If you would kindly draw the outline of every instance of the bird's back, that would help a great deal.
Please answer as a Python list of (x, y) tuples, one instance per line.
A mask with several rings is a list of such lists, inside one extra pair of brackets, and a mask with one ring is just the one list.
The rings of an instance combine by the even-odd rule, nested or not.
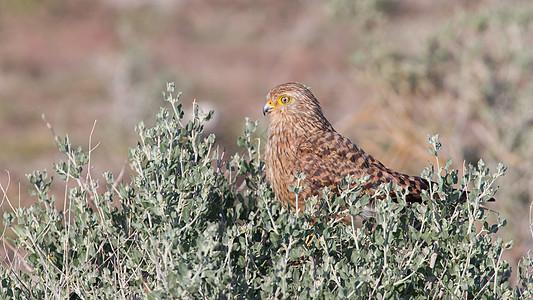
[(386, 167), (380, 162), (348, 139), (342, 136), (333, 130), (328, 130), (323, 132), (311, 135), (302, 143), (298, 146), (297, 155), (297, 162), (295, 167), (306, 174), (305, 184), (309, 186), (309, 195), (314, 195), (319, 194), (320, 190), (326, 187), (336, 191), (342, 179), (351, 174), (355, 179), (365, 176), (369, 176), (369, 180), (361, 187), (369, 194), (373, 192), (373, 187), (378, 186), (383, 183), (394, 182), (399, 185), (409, 187), (409, 195), (407, 200), (413, 202), (420, 202), (422, 191), (428, 189), (428, 184), (426, 180), (417, 176), (412, 176), (396, 172)]

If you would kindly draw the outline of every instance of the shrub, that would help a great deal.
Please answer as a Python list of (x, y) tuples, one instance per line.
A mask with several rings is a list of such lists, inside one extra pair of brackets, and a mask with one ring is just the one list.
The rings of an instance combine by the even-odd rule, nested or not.
[[(397, 32), (386, 28), (397, 27), (394, 21), (382, 27), (371, 43), (364, 44), (353, 54), (353, 61), (358, 64), (357, 68), (366, 70), (362, 78), (372, 89), (372, 101), (366, 101), (365, 107), (342, 119), (353, 120), (343, 127), (346, 134), (355, 134), (364, 141), (367, 148), (385, 152), (381, 157), (387, 157), (397, 165), (409, 170), (425, 159), (426, 153), (413, 149), (412, 144), (420, 142), (417, 138), (428, 132), (438, 132), (447, 140), (446, 156), (453, 157), (455, 162), (464, 160), (468, 163), (474, 163), (482, 157), (491, 167), (502, 161), (510, 169), (499, 183), (506, 188), (499, 190), (497, 208), (501, 214), (513, 217), (502, 231), (502, 235), (515, 238), (516, 249), (507, 255), (512, 264), (525, 254), (525, 250), (531, 248), (531, 236), (529, 230), (523, 230), (529, 223), (527, 212), (533, 200), (533, 162), (532, 158), (533, 124), (533, 84), (533, 53), (533, 1), (495, 1), (479, 5), (475, 5), (464, 11), (458, 10), (444, 25), (436, 25), (434, 30), (427, 38), (422, 35), (401, 35), (410, 38), (401, 43), (387, 37)], [(364, 112), (379, 112), (367, 116)], [(406, 47), (402, 45), (420, 45), (415, 47)], [(380, 133), (387, 132), (387, 136)]]
[[(432, 165), (424, 170), (423, 176), (435, 182), (424, 196), (424, 204), (406, 205), (404, 189), (391, 185), (381, 185), (372, 198), (361, 193), (359, 183), (349, 177), (342, 183), (341, 195), (312, 197), (300, 217), (283, 208), (263, 179), (264, 163), (260, 156), (260, 140), (252, 138), (258, 124), (247, 119), (243, 135), (237, 142), (245, 151), (225, 159), (225, 154), (215, 143), (215, 136), (203, 134), (203, 124), (212, 117), (195, 104), (193, 119), (184, 123), (182, 105), (174, 95), (174, 84), (168, 84), (165, 98), (171, 109), (162, 108), (156, 118), (155, 126), (148, 128), (142, 123), (136, 127), (140, 140), (130, 151), (130, 165), (135, 174), (126, 182), (118, 182), (110, 172), (103, 173), (104, 185), (91, 172), (91, 149), (74, 148), (68, 138), (58, 140), (59, 149), (66, 159), (54, 165), (54, 171), (66, 187), (63, 208), (57, 208), (56, 197), (49, 192), (53, 181), (46, 171), (36, 171), (28, 176), (38, 201), (29, 208), (20, 207), (4, 215), (5, 222), (17, 235), (11, 242), (28, 253), (23, 259), (31, 271), (22, 273), (19, 260), (1, 269), (0, 294), (13, 298), (180, 298), (374, 298), (496, 298), (531, 295), (531, 258), (521, 266), (522, 281), (518, 289), (511, 288), (508, 281), (510, 268), (501, 255), (513, 243), (501, 241), (496, 234), (506, 220), (489, 223), (486, 218), (491, 212), (481, 204), (495, 193), (494, 183), (506, 170), (501, 165), (491, 174), (483, 162), (463, 168), (463, 175), (447, 166)], [(380, 197), (376, 202), (377, 215), (359, 227), (343, 225), (336, 216), (358, 217), (365, 205)], [(440, 144), (437, 136), (430, 138), (432, 152), (436, 157)], [(462, 201), (460, 193), (469, 187), (471, 193)], [(390, 193), (396, 193), (398, 201), (391, 200)], [(304, 187), (295, 186), (295, 193)]]

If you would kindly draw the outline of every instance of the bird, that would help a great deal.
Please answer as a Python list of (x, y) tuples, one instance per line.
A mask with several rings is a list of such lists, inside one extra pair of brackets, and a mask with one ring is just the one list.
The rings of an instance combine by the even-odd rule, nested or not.
[[(387, 167), (350, 140), (338, 133), (324, 116), (320, 103), (310, 90), (302, 84), (292, 82), (278, 85), (270, 90), (266, 97), (267, 101), (263, 108), (263, 114), (269, 118), (268, 136), (265, 151), (265, 169), (266, 179), (270, 184), (275, 195), (286, 208), (288, 204), (293, 210), (297, 207), (303, 210), (306, 199), (314, 195), (321, 196), (324, 188), (328, 187), (332, 192), (338, 192), (340, 183), (347, 176), (351, 174), (355, 180), (368, 175), (368, 181), (360, 186), (366, 194), (372, 195), (374, 187), (391, 182), (408, 189), (407, 202), (422, 202), (422, 191), (429, 189), (429, 182), (423, 178), (397, 172)], [(290, 188), (298, 185), (305, 188), (297, 195)], [(305, 173), (305, 178), (299, 180), (295, 175), (299, 172)], [(349, 219), (345, 218), (341, 221), (348, 223)], [(364, 219), (374, 216), (370, 213)]]

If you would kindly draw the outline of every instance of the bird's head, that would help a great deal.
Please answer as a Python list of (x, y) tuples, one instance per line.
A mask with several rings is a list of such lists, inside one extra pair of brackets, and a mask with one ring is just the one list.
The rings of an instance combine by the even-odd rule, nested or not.
[(324, 118), (320, 104), (308, 88), (301, 84), (297, 83), (284, 83), (273, 88), (267, 95), (266, 99), (267, 101), (263, 108), (263, 113), (269, 117), (272, 122), (276, 122), (287, 123), (289, 120), (293, 122), (296, 121), (315, 124), (313, 125), (324, 125), (324, 122), (328, 124), (330, 123)]

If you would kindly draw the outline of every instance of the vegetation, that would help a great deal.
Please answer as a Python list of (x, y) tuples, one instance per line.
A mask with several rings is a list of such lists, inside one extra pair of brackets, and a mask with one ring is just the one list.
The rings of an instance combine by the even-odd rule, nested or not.
[[(523, 230), (531, 224), (527, 213), (532, 202), (533, 188), (533, 162), (532, 158), (533, 124), (533, 87), (530, 83), (533, 79), (533, 56), (530, 50), (533, 46), (533, 3), (526, 1), (495, 1), (461, 11), (445, 22), (437, 25), (425, 39), (402, 41), (392, 39), (387, 33), (387, 25), (394, 26), (394, 18), (404, 16), (393, 7), (383, 6), (384, 0), (362, 1), (356, 6), (349, 1), (336, 0), (330, 2), (340, 6), (337, 10), (346, 13), (351, 11), (356, 25), (361, 19), (360, 15), (374, 16), (379, 14), (380, 26), (373, 27), (366, 37), (366, 43), (352, 54), (352, 64), (366, 72), (361, 78), (372, 88), (373, 98), (363, 111), (377, 112), (367, 119), (369, 124), (359, 121), (366, 119), (361, 114), (343, 118), (351, 121), (345, 126), (344, 134), (353, 129), (352, 135), (364, 142), (364, 146), (373, 153), (385, 152), (381, 157), (387, 156), (405, 169), (426, 160), (427, 155), (411, 145), (420, 143), (419, 137), (429, 133), (438, 132), (447, 141), (444, 153), (458, 162), (474, 163), (482, 157), (491, 168), (502, 162), (510, 169), (500, 183), (503, 187), (499, 193), (496, 208), (501, 215), (514, 216), (502, 231), (503, 235), (515, 239), (519, 247), (508, 255), (513, 264), (531, 248), (531, 230)], [(418, 46), (404, 47), (408, 44)]]
[[(14, 212), (4, 214), (4, 223), (17, 234), (12, 243), (27, 255), (1, 269), (0, 294), (11, 298), (38, 299), (63, 298), (172, 298), (340, 298), (478, 298), (485, 299), (533, 296), (532, 258), (525, 258), (519, 272), (520, 280), (516, 289), (509, 285), (510, 267), (501, 254), (513, 244), (495, 235), (506, 224), (506, 220), (488, 221), (489, 211), (482, 204), (495, 194), (494, 182), (506, 172), (502, 164), (492, 174), (482, 161), (458, 171), (450, 168), (451, 160), (443, 167), (438, 161), (424, 170), (423, 176), (435, 182), (421, 204), (406, 205), (405, 191), (391, 185), (381, 185), (372, 198), (360, 193), (359, 182), (346, 178), (341, 195), (332, 196), (325, 192), (323, 196), (310, 199), (301, 216), (289, 212), (275, 199), (262, 175), (264, 163), (260, 156), (260, 140), (253, 137), (258, 123), (246, 120), (244, 135), (237, 140), (245, 152), (228, 157), (215, 143), (215, 136), (203, 134), (204, 123), (212, 117), (213, 112), (205, 113), (195, 104), (193, 119), (184, 123), (182, 105), (174, 95), (174, 84), (168, 84), (165, 98), (171, 108), (162, 108), (156, 118), (155, 126), (148, 128), (142, 123), (136, 127), (140, 140), (130, 151), (130, 165), (135, 174), (128, 180), (117, 180), (109, 171), (102, 174), (104, 182), (91, 172), (92, 145), (88, 151), (72, 146), (68, 137), (56, 140), (66, 159), (54, 165), (54, 172), (65, 186), (64, 205), (57, 209), (55, 196), (49, 192), (54, 179), (45, 171), (36, 171), (28, 176), (38, 201), (32, 207), (14, 207)], [(377, 218), (363, 222), (362, 228), (342, 224), (337, 217), (347, 215), (356, 218), (367, 203), (376, 200)], [(440, 143), (437, 136), (430, 138), (430, 152), (437, 158)], [(463, 201), (459, 195), (467, 189), (471, 191)], [(26, 273), (20, 267), (23, 263), (29, 267)], [(397, 196), (397, 202), (390, 199), (391, 192)], [(295, 193), (304, 187), (295, 186)]]
[[(533, 138), (531, 97), (533, 76), (532, 35), (533, 5), (525, 1), (478, 3), (436, 30), (418, 49), (403, 50), (388, 30), (398, 25), (388, 21), (401, 13), (402, 5), (390, 0), (330, 0), (326, 6), (335, 18), (353, 19), (362, 39), (352, 57), (353, 69), (378, 98), (367, 102), (360, 111), (380, 111), (370, 116), (373, 126), (344, 126), (356, 129), (366, 148), (387, 149), (409, 165), (422, 160), (413, 140), (430, 132), (441, 132), (451, 144), (446, 155), (465, 162), (462, 170), (455, 170), (451, 160), (442, 159), (438, 137), (430, 137), (430, 152), (436, 159), (421, 174), (435, 183), (422, 204), (405, 205), (404, 191), (390, 185), (378, 187), (377, 216), (358, 227), (341, 224), (336, 217), (348, 215), (356, 219), (365, 205), (374, 200), (360, 193), (359, 182), (347, 177), (340, 196), (325, 195), (311, 199), (300, 217), (290, 212), (276, 200), (264, 179), (259, 139), (255, 138), (257, 122), (246, 121), (243, 137), (238, 140), (242, 153), (231, 155), (220, 150), (213, 135), (204, 134), (203, 126), (213, 115), (195, 107), (193, 120), (184, 122), (182, 105), (174, 95), (174, 85), (169, 84), (165, 96), (169, 108), (160, 109), (154, 127), (137, 126), (138, 144), (130, 150), (131, 179), (109, 173), (95, 174), (93, 144), (87, 150), (73, 146), (69, 136), (56, 140), (65, 160), (53, 165), (53, 172), (36, 171), (28, 176), (36, 203), (27, 207), (10, 198), (4, 185), (2, 204), (12, 209), (4, 214), (3, 246), (17, 251), (0, 269), (0, 295), (4, 298), (35, 299), (64, 298), (82, 299), (103, 298), (328, 298), (504, 298), (533, 298), (533, 257), (524, 256), (515, 270), (518, 283), (511, 283), (511, 268), (504, 255), (514, 244), (500, 236), (517, 236), (517, 242), (531, 239), (533, 226), (524, 231), (523, 212), (531, 212), (532, 177), (531, 142)], [(146, 72), (141, 50), (130, 53), (133, 68)], [(497, 213), (483, 206), (496, 190), (495, 182), (505, 187), (497, 193)], [(111, 88), (121, 95), (112, 98), (131, 108), (132, 96)], [(143, 103), (148, 89), (137, 86), (135, 99)], [(509, 169), (499, 165), (493, 173), (488, 170), (501, 160)], [(63, 89), (65, 80), (48, 80)], [(471, 191), (463, 202), (459, 196), (463, 190)], [(343, 116), (352, 123), (365, 118)], [(86, 90), (101, 93), (90, 82)], [(57, 190), (63, 184), (64, 195), (58, 197)], [(506, 221), (499, 216), (521, 216)], [(399, 200), (390, 200), (391, 190)]]

